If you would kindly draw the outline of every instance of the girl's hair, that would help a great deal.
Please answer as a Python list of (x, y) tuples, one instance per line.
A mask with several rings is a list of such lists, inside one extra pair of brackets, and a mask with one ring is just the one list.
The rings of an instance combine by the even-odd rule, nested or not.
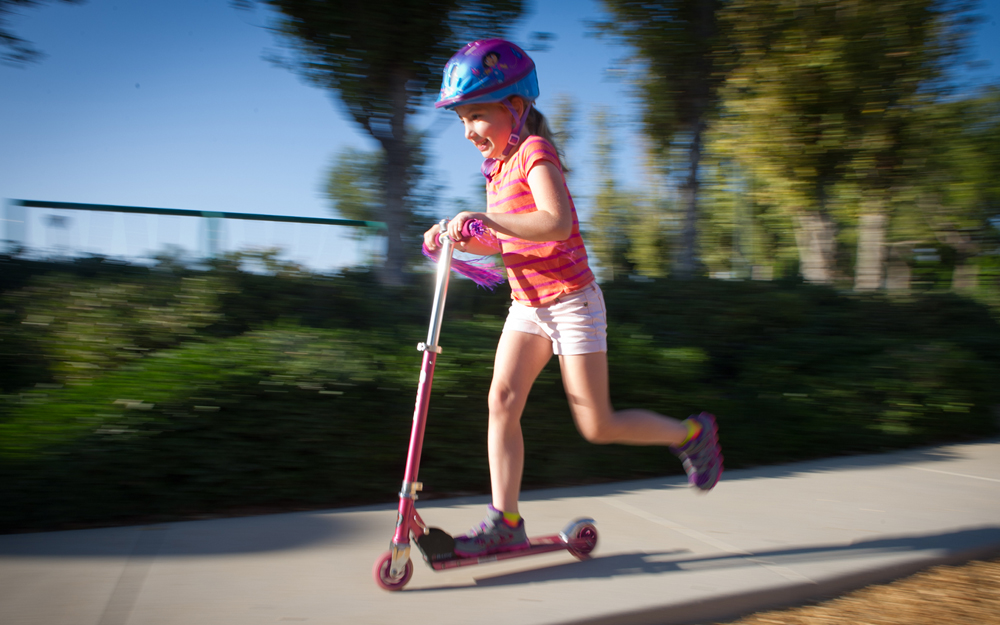
[(560, 166), (565, 174), (570, 171), (565, 164), (565, 157), (564, 152), (560, 149), (556, 139), (556, 134), (550, 127), (544, 115), (536, 108), (532, 105), (525, 123), (525, 129), (529, 135), (535, 135), (541, 137), (553, 145), (556, 150)]

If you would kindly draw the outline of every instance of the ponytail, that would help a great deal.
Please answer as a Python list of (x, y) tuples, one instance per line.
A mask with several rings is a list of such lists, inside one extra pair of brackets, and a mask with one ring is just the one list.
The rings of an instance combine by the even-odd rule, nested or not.
[(560, 149), (556, 140), (556, 133), (552, 131), (544, 115), (536, 108), (533, 105), (529, 112), (525, 125), (529, 135), (535, 135), (541, 137), (553, 145), (559, 159), (559, 165), (564, 173), (570, 172), (565, 163), (565, 157), (564, 152)]
[[(560, 149), (556, 140), (556, 133), (550, 127), (545, 117), (538, 109), (531, 105), (528, 115), (525, 121), (525, 129), (528, 135), (535, 135), (547, 140), (555, 149), (559, 160), (559, 164), (564, 174), (570, 171), (566, 165), (564, 152)], [(523, 100), (520, 96), (513, 96)], [(526, 106), (529, 103), (524, 102)]]

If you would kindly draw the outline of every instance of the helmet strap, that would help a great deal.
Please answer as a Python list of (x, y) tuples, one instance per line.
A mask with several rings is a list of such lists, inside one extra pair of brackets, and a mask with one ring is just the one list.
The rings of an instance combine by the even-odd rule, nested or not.
[(492, 182), (493, 176), (495, 176), (501, 162), (506, 160), (520, 142), (522, 134), (532, 103), (527, 102), (523, 112), (519, 115), (510, 103), (509, 99), (505, 99), (502, 103), (517, 121), (517, 126), (512, 131), (508, 138), (508, 141), (500, 158), (488, 158), (484, 160), (481, 168), (481, 172), (488, 181)]

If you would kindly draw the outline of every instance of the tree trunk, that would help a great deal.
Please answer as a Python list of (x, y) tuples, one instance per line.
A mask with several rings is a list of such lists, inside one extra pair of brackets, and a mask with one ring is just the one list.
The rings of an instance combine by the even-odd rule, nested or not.
[(407, 99), (406, 85), (409, 78), (404, 73), (398, 71), (392, 78), (393, 115), (390, 122), (391, 136), (378, 137), (385, 153), (385, 195), (382, 219), (386, 225), (387, 246), (385, 259), (379, 274), (381, 284), (389, 286), (399, 286), (404, 284), (404, 270), (405, 256), (403, 234), (407, 221), (406, 199), (409, 192), (409, 150), (406, 133)]
[(698, 215), (699, 173), (702, 137), (705, 123), (699, 119), (694, 126), (688, 153), (688, 176), (681, 189), (681, 200), (684, 207), (684, 217), (676, 265), (676, 273), (679, 278), (686, 279), (693, 277), (697, 268), (697, 229)]
[(952, 290), (959, 292), (963, 292), (974, 291), (978, 285), (978, 266), (971, 264), (961, 264), (955, 266), (953, 273), (952, 284)]
[(890, 291), (908, 291), (910, 287), (911, 273), (910, 267), (906, 260), (906, 258), (909, 254), (911, 244), (903, 244), (897, 243), (890, 248), (887, 265), (886, 288)]
[(873, 211), (861, 215), (859, 221), (859, 230), (854, 289), (858, 291), (870, 291), (877, 290), (883, 287), (883, 272), (885, 260), (885, 234), (887, 218), (882, 212)]
[[(706, 118), (713, 101), (713, 56), (707, 46), (694, 60), (697, 79), (690, 87), (691, 101), (690, 115), (685, 123), (691, 127), (691, 137), (688, 152), (688, 176), (681, 190), (681, 196), (684, 209), (684, 219), (676, 265), (676, 275), (682, 279), (692, 278), (700, 265), (697, 248), (698, 206), (700, 187), (699, 173), (703, 139), (706, 128)], [(705, 46), (716, 35), (717, 0), (698, 0), (695, 11), (692, 35)]]
[(836, 226), (831, 218), (818, 212), (800, 212), (795, 219), (795, 235), (800, 261), (800, 272), (806, 282), (821, 284), (828, 284), (832, 282), (834, 267)]
[(956, 251), (957, 256), (952, 278), (952, 291), (966, 291), (975, 290), (978, 285), (978, 266), (969, 262), (978, 252), (978, 247), (968, 235), (952, 231), (937, 236)]

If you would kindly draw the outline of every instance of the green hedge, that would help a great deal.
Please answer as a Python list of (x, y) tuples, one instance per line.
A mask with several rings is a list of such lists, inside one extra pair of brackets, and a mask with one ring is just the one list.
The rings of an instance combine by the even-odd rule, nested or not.
[[(6, 258), (0, 266), (9, 269), (0, 302), (0, 500), (4, 501), (0, 529), (7, 531), (269, 509), (333, 506), (392, 501), (401, 481), (420, 361), (415, 344), (425, 339), (432, 278), (422, 273), (411, 287), (384, 289), (364, 272), (322, 277), (279, 268), (267, 275), (243, 272), (234, 258), (205, 271), (146, 269), (92, 262), (55, 266)], [(1000, 332), (987, 307), (952, 295), (930, 293), (904, 299), (840, 294), (831, 289), (792, 284), (707, 281), (605, 284), (611, 327), (609, 358), (615, 407), (645, 407), (680, 417), (702, 409), (717, 413), (728, 468), (733, 468), (995, 435), (1000, 401)], [(454, 279), (449, 298), (421, 472), (429, 497), (488, 490), (485, 438), (486, 391), (508, 297)], [(527, 451), (526, 488), (677, 474), (680, 464), (663, 449), (589, 445), (575, 433), (554, 359), (538, 379), (523, 420)]]

